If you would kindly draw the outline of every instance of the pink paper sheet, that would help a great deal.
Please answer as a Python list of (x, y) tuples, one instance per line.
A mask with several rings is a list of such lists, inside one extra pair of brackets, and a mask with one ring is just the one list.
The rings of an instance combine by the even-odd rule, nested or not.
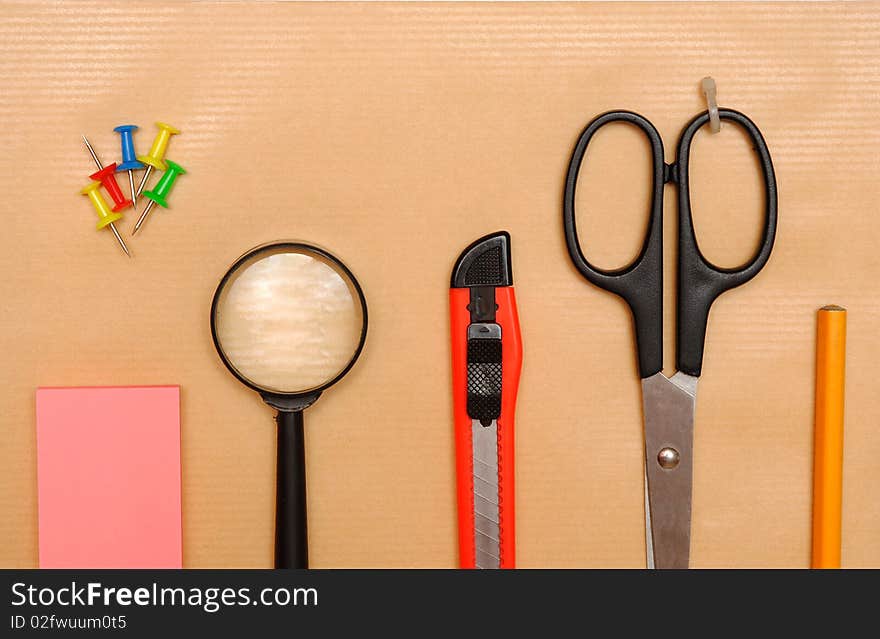
[(107, 387), (39, 388), (36, 395), (37, 419), (39, 525), (39, 559), (41, 568), (180, 568), (182, 564), (180, 462), (179, 386), (153, 387)]

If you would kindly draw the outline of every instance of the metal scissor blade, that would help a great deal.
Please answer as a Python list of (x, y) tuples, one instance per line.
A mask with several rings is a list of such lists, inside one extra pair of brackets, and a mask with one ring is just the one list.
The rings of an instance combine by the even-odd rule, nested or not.
[(497, 421), (493, 420), (488, 426), (483, 426), (479, 420), (472, 420), (473, 452), (473, 486), (475, 545), (476, 553), (475, 562), (476, 568), (500, 568), (501, 550), (500, 546), (498, 456), (498, 436)]
[(689, 563), (693, 459), (693, 433), (697, 378), (678, 372), (670, 380), (660, 372), (642, 380), (643, 409), (645, 422), (646, 533), (648, 568), (687, 568)]

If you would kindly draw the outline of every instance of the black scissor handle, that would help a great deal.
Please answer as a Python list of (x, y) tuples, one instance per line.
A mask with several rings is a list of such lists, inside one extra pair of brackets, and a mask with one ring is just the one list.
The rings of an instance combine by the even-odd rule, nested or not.
[(729, 109), (719, 109), (719, 117), (723, 120), (734, 122), (745, 130), (751, 139), (763, 173), (765, 193), (765, 223), (760, 246), (750, 261), (737, 268), (730, 269), (717, 267), (707, 260), (700, 251), (694, 231), (689, 189), (689, 160), (691, 145), (696, 132), (709, 121), (708, 113), (699, 114), (688, 124), (679, 141), (677, 156), (677, 170), (672, 172), (679, 189), (678, 305), (677, 310), (677, 369), (692, 376), (700, 376), (709, 309), (714, 300), (725, 291), (745, 283), (754, 277), (765, 265), (773, 248), (777, 225), (777, 190), (774, 170), (767, 146), (757, 126), (745, 114)]
[[(575, 266), (586, 279), (595, 285), (620, 296), (628, 303), (633, 315), (636, 334), (640, 374), (643, 379), (662, 370), (662, 325), (663, 321), (662, 302), (662, 219), (663, 189), (666, 178), (663, 143), (655, 127), (641, 115), (628, 111), (611, 111), (598, 116), (583, 131), (574, 148), (566, 177), (563, 207), (563, 219), (566, 243), (570, 257)], [(638, 127), (648, 137), (652, 150), (652, 191), (649, 222), (645, 239), (639, 254), (630, 264), (621, 269), (605, 270), (591, 264), (585, 257), (580, 245), (576, 228), (575, 193), (579, 171), (588, 145), (594, 134), (603, 126), (618, 122), (628, 123)]]

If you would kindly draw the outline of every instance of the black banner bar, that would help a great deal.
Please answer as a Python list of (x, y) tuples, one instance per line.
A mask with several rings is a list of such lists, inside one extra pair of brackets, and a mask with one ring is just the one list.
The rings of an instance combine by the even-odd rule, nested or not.
[[(738, 625), (755, 616), (767, 619), (805, 620), (818, 624), (816, 613), (826, 613), (837, 606), (858, 610), (857, 600), (874, 598), (878, 573), (839, 571), (632, 571), (542, 570), (484, 571), (424, 570), (1, 570), (6, 614), (0, 625), (0, 637), (69, 635), (147, 637), (208, 636), (268, 637), (327, 636), (328, 632), (364, 631), (410, 637), (459, 635), (467, 637), (484, 628), (493, 639), (508, 629), (516, 637), (526, 624), (540, 624), (548, 636), (567, 636), (565, 629), (577, 629), (576, 636), (590, 635), (589, 629), (614, 629), (609, 636), (628, 636), (632, 630), (657, 624), (658, 638), (682, 624), (689, 625), (708, 613), (721, 626)], [(841, 619), (839, 630), (853, 620), (849, 614)], [(874, 611), (870, 604), (861, 608), (862, 612)]]

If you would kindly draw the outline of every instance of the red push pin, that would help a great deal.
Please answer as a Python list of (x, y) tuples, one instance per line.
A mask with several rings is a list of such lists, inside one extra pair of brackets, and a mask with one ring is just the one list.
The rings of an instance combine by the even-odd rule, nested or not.
[(95, 173), (89, 176), (91, 180), (100, 182), (105, 189), (110, 195), (114, 203), (113, 211), (117, 212), (126, 208), (132, 205), (132, 201), (124, 198), (114, 173), (118, 164), (114, 163), (104, 167), (85, 135), (81, 136), (88, 151), (99, 170)]
[(113, 204), (112, 211), (118, 212), (132, 205), (132, 201), (124, 196), (115, 176), (117, 165), (116, 163), (112, 163), (89, 176), (91, 180), (100, 182), (103, 187), (113, 200)]

